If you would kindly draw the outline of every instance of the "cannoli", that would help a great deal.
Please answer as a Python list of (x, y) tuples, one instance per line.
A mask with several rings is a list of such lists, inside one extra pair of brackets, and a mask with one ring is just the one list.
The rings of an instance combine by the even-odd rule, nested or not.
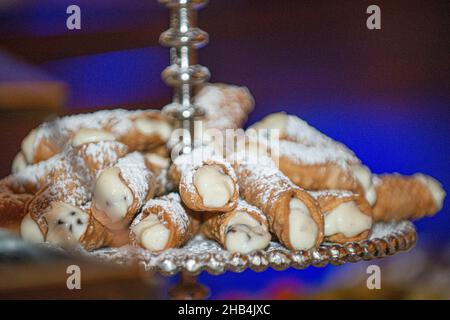
[(23, 189), (30, 193), (34, 193), (64, 176), (77, 173), (81, 180), (80, 182), (92, 189), (96, 177), (100, 171), (112, 165), (121, 157), (126, 154), (127, 148), (124, 144), (114, 141), (101, 141), (97, 142), (88, 142), (78, 145), (68, 144), (63, 152), (55, 155), (49, 159), (35, 164), (26, 166), (23, 170), (11, 176), (13, 185), (15, 190), (19, 190)]
[(80, 246), (89, 251), (106, 246), (110, 246), (114, 244), (114, 235), (92, 216), (89, 211), (89, 205), (80, 207), (63, 201), (52, 201), (36, 220), (36, 215), (32, 212), (27, 214), (22, 221), (20, 228), (21, 234), (23, 239), (30, 242), (37, 243), (47, 242), (53, 245), (70, 249)]
[(186, 243), (194, 234), (198, 225), (190, 215), (181, 202), (180, 196), (176, 193), (172, 193), (162, 197), (149, 200), (144, 206), (141, 213), (133, 220), (130, 229), (130, 241), (132, 245), (142, 247), (151, 251), (156, 252), (175, 247), (180, 247)]
[(239, 87), (234, 85), (220, 84), (208, 84), (202, 87), (196, 95), (195, 98), (194, 103), (205, 111), (206, 115), (206, 119), (205, 124), (206, 128), (214, 128), (222, 130), (229, 129), (237, 129), (242, 127), (246, 121), (249, 114), (254, 109), (254, 100), (248, 89), (245, 87)]
[(404, 176), (397, 174), (389, 174), (378, 176), (374, 178), (377, 195), (377, 200), (373, 208), (374, 221), (402, 220), (407, 219), (419, 219), (425, 216), (431, 216), (442, 209), (444, 199), (446, 194), (441, 185), (437, 180), (429, 176), (420, 173), (410, 176)]
[(146, 151), (151, 150), (166, 143), (169, 140), (172, 133), (172, 127), (166, 118), (162, 115), (160, 111), (152, 110), (143, 111), (137, 112), (129, 118), (131, 122), (130, 129), (125, 133), (118, 136), (118, 140), (125, 144), (132, 150)]
[(79, 172), (83, 179), (85, 184), (92, 189), (98, 176), (104, 169), (111, 167), (128, 152), (127, 146), (118, 141), (111, 141), (85, 142), (81, 144), (74, 144), (72, 139), (72, 145), (68, 149), (64, 157), (65, 160), (70, 162), (74, 171)]
[(248, 204), (243, 200), (239, 200), (238, 205), (235, 209), (229, 212), (218, 214), (212, 213), (208, 213), (201, 227), (201, 232), (207, 237), (220, 243), (228, 251), (246, 254), (256, 250), (263, 249), (267, 247), (271, 239), (266, 216), (257, 208)]
[(375, 188), (372, 182), (372, 175), (369, 169), (365, 166), (351, 153), (345, 151), (340, 148), (330, 144), (326, 146), (322, 145), (306, 145), (281, 139), (276, 155), (278, 156), (277, 162), (280, 170), (296, 184), (301, 187), (308, 190), (319, 190), (332, 189), (347, 190), (364, 195), (366, 199), (371, 205), (375, 203), (376, 199), (376, 195)]
[(325, 241), (339, 243), (354, 242), (364, 240), (368, 238), (372, 225), (372, 209), (363, 196), (347, 191), (329, 190), (309, 192), (317, 201), (324, 219), (324, 233)]
[(138, 152), (133, 152), (118, 160), (115, 165), (102, 171), (96, 180), (93, 194), (91, 210), (94, 217), (109, 228), (113, 230), (118, 230), (126, 228), (141, 208), (147, 198), (153, 197), (155, 184), (155, 178), (151, 172), (147, 169), (143, 155)]
[(80, 178), (75, 174), (71, 175), (66, 175), (40, 190), (26, 205), (25, 210), (26, 214), (21, 223), (20, 230), (23, 239), (32, 242), (47, 242), (56, 245), (68, 248), (76, 247), (80, 245), (87, 250), (91, 250), (101, 247), (113, 244), (113, 234), (107, 230), (104, 226), (91, 215), (88, 202), (91, 196), (91, 192), (84, 186), (80, 182)]
[(268, 218), (270, 231), (274, 234), (283, 245), (290, 249), (310, 249), (318, 246), (323, 241), (323, 220), (317, 203), (307, 192), (292, 183), (277, 167), (271, 158), (260, 155), (255, 161), (250, 159), (246, 154), (242, 153), (234, 156), (235, 161), (233, 164), (235, 168), (242, 197), (250, 204), (255, 206), (262, 210)]
[(282, 113), (274, 113), (252, 126), (248, 131), (255, 130), (269, 137), (275, 132), (280, 139), (278, 146), (271, 152), (277, 156), (276, 161), (281, 171), (285, 174), (296, 184), (303, 188), (310, 190), (339, 189), (352, 191), (363, 195), (372, 206), (376, 200), (375, 188), (372, 182), (372, 174), (368, 168), (362, 164), (352, 151), (343, 144), (332, 139), (311, 126), (300, 118)]
[(173, 176), (180, 175), (179, 182), (179, 191), (182, 199), (185, 205), (192, 210), (197, 211), (202, 211), (225, 212), (233, 210), (237, 205), (239, 190), (235, 173), (230, 163), (220, 157), (213, 154), (213, 151), (206, 147), (194, 149), (191, 154), (182, 155), (176, 158), (173, 164)]
[(338, 144), (342, 148), (349, 151), (347, 147), (335, 141), (307, 123), (307, 122), (294, 115), (289, 115), (283, 112), (279, 112), (268, 115), (248, 128), (251, 129), (264, 132), (268, 135), (275, 133), (282, 140), (287, 140), (309, 145), (320, 145), (325, 146), (329, 144)]
[(170, 159), (161, 155), (157, 153), (146, 153), (144, 156), (147, 167), (150, 171), (154, 174), (156, 183), (155, 188), (155, 196), (161, 196), (169, 192), (173, 189), (173, 185), (168, 177), (168, 172), (170, 165)]
[(172, 130), (171, 126), (161, 114), (158, 110), (142, 110), (130, 111), (118, 109), (116, 110), (104, 110), (88, 114), (83, 114), (63, 117), (52, 121), (44, 123), (29, 133), (22, 143), (22, 152), (28, 164), (36, 163), (48, 159), (62, 151), (68, 142), (73, 139), (74, 144), (115, 139), (127, 145), (131, 151), (136, 150), (148, 150), (163, 144), (168, 140)]

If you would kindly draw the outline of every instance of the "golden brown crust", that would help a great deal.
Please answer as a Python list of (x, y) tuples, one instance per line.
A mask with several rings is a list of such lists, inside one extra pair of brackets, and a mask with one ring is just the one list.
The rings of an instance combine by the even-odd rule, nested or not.
[(320, 245), (323, 239), (323, 219), (316, 201), (305, 191), (296, 186), (285, 176), (281, 172), (270, 177), (271, 181), (268, 183), (265, 181), (259, 181), (255, 184), (254, 177), (258, 175), (257, 171), (261, 168), (257, 166), (250, 167), (236, 163), (235, 164), (241, 195), (248, 203), (257, 207), (265, 213), (268, 219), (270, 231), (277, 237), (279, 241), (289, 249), (294, 249), (290, 243), (289, 230), (289, 226), (290, 200), (294, 197), (298, 199), (304, 203), (308, 209), (312, 218), (316, 223), (319, 230), (316, 242), (316, 246)]
[(31, 194), (17, 194), (10, 192), (0, 191), (0, 227), (8, 229), (16, 233), (19, 233), (20, 225), (22, 220), (26, 213), (25, 208), (26, 202), (30, 200), (32, 196)]
[[(127, 133), (117, 138), (121, 142), (128, 146), (131, 151), (150, 151), (156, 149), (160, 147), (164, 147), (166, 141), (161, 138), (158, 134), (147, 135), (140, 133), (134, 125)], [(138, 115), (131, 118), (133, 120), (140, 118), (145, 118), (153, 120), (166, 122), (169, 123), (168, 121), (161, 113), (154, 110), (149, 111)]]
[(47, 139), (42, 139), (36, 146), (35, 144), (32, 162), (32, 164), (36, 164), (37, 163), (48, 159), (61, 152), (63, 150), (51, 141)]
[(328, 190), (332, 189), (341, 190), (348, 190), (357, 193), (363, 194), (364, 191), (360, 185), (350, 172), (344, 169), (340, 165), (330, 163), (324, 164), (301, 164), (287, 157), (280, 157), (278, 162), (279, 164), (279, 169), (297, 185), (307, 190)]
[(267, 214), (271, 228), (277, 236), (281, 243), (283, 243), (287, 248), (293, 249), (293, 248), (290, 242), (289, 227), (289, 216), (290, 210), (289, 206), (291, 198), (297, 198), (305, 204), (309, 211), (311, 217), (316, 223), (318, 227), (318, 234), (315, 246), (319, 246), (323, 240), (323, 235), (324, 227), (322, 215), (321, 215), (316, 202), (307, 192), (299, 189), (291, 189), (279, 195), (276, 201), (268, 201), (273, 204), (264, 211)]
[(381, 221), (413, 219), (418, 219), (427, 216), (434, 215), (438, 209), (431, 193), (425, 185), (414, 176), (403, 176), (396, 174), (378, 176), (379, 180), (376, 186), (377, 199), (373, 207), (374, 221)]

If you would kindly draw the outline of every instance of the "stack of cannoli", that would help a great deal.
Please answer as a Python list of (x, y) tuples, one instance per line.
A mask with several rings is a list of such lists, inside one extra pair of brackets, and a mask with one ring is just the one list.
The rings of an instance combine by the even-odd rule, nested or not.
[[(324, 243), (342, 243), (359, 241), (369, 238), (374, 222), (420, 218), (432, 215), (441, 209), (445, 194), (439, 182), (429, 176), (418, 174), (408, 177), (396, 174), (375, 176), (349, 148), (325, 135), (295, 116), (279, 113), (270, 115), (248, 129), (232, 137), (233, 146), (218, 147), (215, 141), (207, 138), (201, 146), (194, 148), (190, 154), (177, 155), (171, 147), (172, 124), (158, 111), (107, 110), (88, 114), (65, 117), (43, 124), (34, 130), (24, 139), (19, 154), (15, 157), (11, 175), (0, 181), (0, 226), (18, 230), (24, 239), (33, 242), (45, 242), (68, 248), (81, 247), (89, 251), (102, 247), (130, 245), (154, 252), (184, 246), (196, 233), (217, 242), (226, 250), (245, 254), (265, 249), (273, 239), (291, 250), (312, 250)], [(247, 88), (221, 84), (207, 84), (196, 93), (195, 103), (207, 113), (202, 130), (212, 130), (221, 134), (228, 129), (240, 129), (255, 104)], [(228, 143), (227, 138), (222, 136), (220, 143)]]
[(83, 114), (59, 118), (53, 121), (44, 123), (31, 131), (21, 144), (21, 150), (13, 162), (13, 173), (17, 172), (29, 165), (48, 159), (61, 152), (70, 140), (75, 146), (90, 142), (112, 140), (120, 141), (131, 150), (148, 151), (163, 145), (169, 140), (172, 129), (170, 124), (158, 110), (142, 110), (132, 111), (117, 109), (115, 110), (105, 110), (87, 114)]
[(372, 206), (376, 200), (376, 193), (372, 181), (372, 175), (369, 169), (361, 163), (354, 153), (343, 144), (333, 140), (309, 125), (298, 117), (281, 113), (275, 113), (264, 118), (250, 128), (258, 131), (262, 130), (268, 135), (275, 133), (280, 137), (279, 143), (273, 153), (277, 157), (276, 161), (280, 169), (284, 173), (296, 184), (305, 189), (312, 190), (341, 189), (363, 194)]

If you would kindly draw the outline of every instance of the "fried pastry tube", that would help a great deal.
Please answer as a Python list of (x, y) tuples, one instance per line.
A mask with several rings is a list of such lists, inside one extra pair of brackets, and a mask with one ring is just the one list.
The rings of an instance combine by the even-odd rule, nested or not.
[(332, 189), (347, 190), (362, 194), (372, 206), (376, 200), (376, 194), (375, 187), (372, 182), (372, 174), (369, 169), (365, 166), (351, 153), (345, 151), (335, 145), (306, 145), (284, 140), (279, 141), (278, 157), (277, 161), (280, 170), (296, 184), (301, 187), (308, 190), (323, 190)]
[(228, 129), (237, 129), (243, 126), (254, 107), (254, 99), (247, 88), (226, 84), (214, 83), (216, 84), (207, 84), (203, 86), (195, 96), (195, 104), (200, 107), (205, 111), (206, 115), (205, 127), (223, 130)]
[(81, 143), (115, 139), (124, 143), (132, 150), (147, 150), (163, 144), (168, 140), (172, 130), (171, 126), (158, 110), (140, 110), (132, 111), (117, 109), (115, 110), (104, 110), (88, 114), (83, 114), (63, 117), (52, 121), (44, 123), (29, 133), (24, 139), (21, 146), (21, 151), (27, 163), (32, 164), (48, 159), (62, 151), (68, 142), (68, 141), (73, 140), (75, 144)]
[(84, 180), (81, 182), (91, 188), (95, 181), (96, 177), (100, 171), (112, 165), (121, 157), (126, 154), (127, 148), (124, 144), (114, 141), (99, 141), (97, 142), (87, 142), (80, 144), (68, 144), (64, 151), (44, 161), (31, 165), (26, 166), (23, 170), (11, 176), (13, 188), (17, 190), (23, 189), (30, 193), (35, 193), (47, 185), (53, 183), (53, 179), (59, 179), (59, 176), (69, 174), (72, 172), (78, 172), (80, 177)]
[(402, 220), (409, 219), (419, 219), (426, 216), (432, 216), (442, 209), (443, 204), (446, 194), (441, 185), (437, 180), (429, 176), (418, 173), (411, 176), (404, 176), (397, 174), (388, 174), (375, 177), (375, 183), (377, 195), (377, 200), (373, 208), (374, 221), (379, 221)]
[(375, 188), (372, 182), (372, 174), (368, 168), (364, 166), (351, 150), (343, 144), (332, 139), (311, 126), (303, 120), (295, 116), (282, 113), (274, 113), (253, 125), (248, 131), (255, 130), (269, 137), (274, 134), (280, 137), (279, 147), (273, 153), (277, 155), (277, 163), (281, 171), (285, 174), (296, 184), (303, 188), (311, 190), (339, 189), (352, 191), (363, 195), (372, 206), (376, 200)]
[(162, 197), (149, 200), (144, 206), (141, 213), (135, 218), (130, 227), (130, 241), (132, 245), (141, 247), (154, 252), (159, 252), (166, 249), (180, 247), (186, 243), (194, 235), (198, 228), (199, 224), (189, 213), (183, 205), (179, 196), (177, 193), (172, 193)]
[(173, 190), (173, 185), (170, 180), (168, 176), (168, 172), (170, 165), (170, 159), (161, 155), (157, 153), (145, 153), (144, 156), (146, 165), (149, 170), (154, 174), (156, 183), (155, 188), (155, 196), (161, 196)]
[(248, 204), (243, 200), (239, 200), (238, 205), (235, 209), (229, 212), (217, 214), (215, 213), (208, 213), (201, 227), (201, 232), (208, 238), (216, 241), (222, 245), (228, 251), (246, 254), (256, 250), (264, 249), (268, 246), (271, 239), (266, 216), (257, 208)]
[(236, 160), (233, 164), (235, 168), (242, 197), (250, 204), (255, 206), (262, 210), (268, 218), (270, 231), (274, 234), (283, 245), (290, 249), (309, 249), (319, 246), (323, 239), (323, 220), (317, 203), (306, 191), (293, 184), (276, 166), (272, 159), (261, 155), (255, 160), (251, 160), (245, 155), (237, 155), (233, 156)]
[(113, 234), (91, 215), (88, 202), (91, 195), (90, 191), (81, 184), (79, 179), (76, 175), (70, 176), (66, 175), (52, 184), (45, 187), (38, 192), (27, 204), (25, 210), (26, 214), (21, 223), (20, 229), (22, 238), (27, 241), (39, 243), (40, 242), (47, 242), (54, 245), (70, 248), (81, 246), (87, 250), (93, 250), (93, 249), (113, 244)]
[(234, 170), (229, 162), (218, 156), (214, 155), (209, 148), (198, 148), (193, 150), (190, 154), (182, 155), (176, 158), (173, 164), (173, 176), (180, 175), (179, 190), (182, 199), (185, 205), (193, 211), (225, 212), (233, 210), (237, 205), (239, 194), (239, 189), (236, 176)]
[(127, 228), (146, 200), (153, 197), (155, 185), (155, 178), (151, 172), (147, 169), (143, 155), (138, 152), (133, 152), (118, 160), (115, 165), (102, 171), (96, 180), (93, 195), (91, 209), (93, 216), (103, 224), (113, 230), (119, 230)]
[(324, 190), (310, 193), (317, 201), (324, 218), (324, 236), (326, 241), (338, 243), (354, 242), (367, 239), (370, 233), (372, 225), (372, 211), (370, 206), (362, 196), (348, 191), (330, 190)]

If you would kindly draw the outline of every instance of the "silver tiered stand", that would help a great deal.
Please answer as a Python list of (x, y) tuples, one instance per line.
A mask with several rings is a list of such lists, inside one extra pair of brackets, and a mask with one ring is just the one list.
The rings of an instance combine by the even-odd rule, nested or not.
[[(334, 265), (382, 258), (412, 248), (416, 241), (416, 231), (412, 222), (402, 221), (401, 222), (379, 223), (374, 226), (371, 237), (367, 240), (342, 244), (322, 244), (319, 248), (307, 251), (303, 250), (291, 251), (274, 242), (266, 249), (246, 254), (232, 253), (222, 249), (218, 244), (198, 237), (192, 240), (183, 248), (171, 249), (159, 254), (154, 254), (142, 249), (126, 248), (99, 250), (93, 255), (122, 264), (139, 264), (146, 270), (157, 271), (166, 277), (180, 273), (180, 283), (169, 291), (169, 297), (177, 299), (202, 299), (208, 296), (209, 290), (197, 282), (197, 275), (204, 271), (217, 275), (227, 271), (241, 272), (249, 268), (260, 273), (269, 267), (278, 270), (284, 270), (290, 267), (301, 269), (309, 267), (323, 267), (329, 264)], [(170, 65), (162, 73), (162, 78), (166, 84), (174, 88), (173, 102), (164, 108), (164, 112), (175, 122), (177, 127), (186, 129), (193, 136), (194, 121), (201, 119), (204, 115), (204, 111), (194, 105), (192, 99), (194, 88), (209, 80), (210, 74), (207, 68), (197, 64), (196, 50), (208, 43), (208, 34), (196, 27), (196, 11), (207, 3), (207, 0), (159, 0), (159, 2), (169, 8), (171, 13), (169, 29), (161, 34), (160, 41), (162, 45), (170, 47)], [(182, 153), (189, 153), (193, 145), (194, 139), (187, 139)]]

